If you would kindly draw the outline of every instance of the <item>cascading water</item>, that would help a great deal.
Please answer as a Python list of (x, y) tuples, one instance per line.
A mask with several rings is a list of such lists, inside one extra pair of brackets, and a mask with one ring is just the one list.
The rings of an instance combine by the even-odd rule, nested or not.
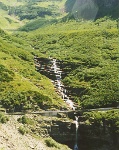
[[(50, 61), (50, 66), (47, 66), (47, 64), (44, 64), (36, 59), (35, 58), (36, 67), (40, 69), (37, 69), (41, 71), (46, 70), (44, 71), (49, 73), (48, 74), (51, 78), (52, 80), (51, 81), (54, 85), (56, 88), (57, 93), (59, 94), (66, 103), (67, 104), (69, 109), (75, 110), (76, 108), (76, 106), (75, 106), (73, 101), (71, 100), (70, 99), (68, 92), (65, 87), (61, 81), (62, 77), (62, 71), (59, 66), (58, 63), (59, 63), (56, 59), (50, 58), (49, 57)], [(78, 126), (79, 128), (78, 122), (78, 118), (79, 117), (75, 116), (75, 122), (74, 120), (76, 127), (76, 131), (75, 144), (73, 150), (79, 150), (78, 145)]]
[[(53, 70), (56, 77), (55, 85), (57, 86), (58, 91), (60, 94), (62, 98), (67, 104), (71, 109), (75, 110), (74, 104), (72, 100), (70, 100), (67, 94), (67, 90), (65, 89), (63, 84), (61, 82), (62, 77), (61, 76), (62, 71), (60, 69), (57, 65), (57, 63), (56, 59), (54, 59), (50, 62), (52, 62), (52, 66), (51, 67)], [(78, 141), (77, 143), (78, 139), (78, 126), (79, 128), (78, 122), (78, 118), (79, 117), (75, 116), (75, 122), (74, 120), (76, 127), (76, 136), (74, 148), (73, 150), (79, 150), (78, 145)]]
[(62, 77), (62, 73), (61, 69), (57, 66), (57, 60), (55, 59), (50, 58), (51, 60), (52, 66), (51, 67), (51, 71), (53, 71), (55, 75), (56, 79), (55, 82), (54, 82), (59, 94), (60, 94), (62, 98), (66, 103), (72, 110), (75, 110), (74, 104), (72, 100), (70, 100), (68, 96), (67, 91), (64, 87), (64, 86), (61, 82)]
[(76, 115), (75, 117), (76, 121), (75, 119), (76, 129), (76, 136), (74, 148), (73, 150), (79, 150), (77, 142), (78, 140), (78, 126), (79, 128), (78, 121), (78, 117)]

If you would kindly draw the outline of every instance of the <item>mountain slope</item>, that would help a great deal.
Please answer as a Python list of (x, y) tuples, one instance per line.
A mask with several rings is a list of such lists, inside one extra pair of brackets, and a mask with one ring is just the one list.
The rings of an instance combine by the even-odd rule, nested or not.
[(14, 31), (18, 29), (24, 31), (28, 31), (35, 30), (44, 26), (62, 21), (66, 22), (68, 20), (72, 20), (81, 21), (82, 19), (87, 20), (95, 20), (102, 17), (107, 16), (112, 17), (110, 18), (117, 19), (119, 16), (119, 1), (117, 0), (110, 1), (110, 0), (99, 1), (99, 0), (72, 0), (47, 0), (42, 1), (36, 0), (29, 0), (31, 1), (23, 0), (16, 0), (8, 2), (7, 0), (3, 1), (4, 0), (0, 0), (0, 14), (1, 12), (0, 21), (1, 19), (0, 26), (1, 28), (9, 31)]
[[(66, 15), (64, 5), (66, 0), (58, 1), (53, 1), (55, 0), (47, 1), (32, 0), (28, 1), (24, 0), (17, 1), (19, 0), (10, 1), (4, 0), (6, 1), (0, 0), (0, 5), (1, 3), (0, 9), (1, 7), (0, 14), (1, 12), (1, 17), (0, 19), (2, 20), (0, 26), (3, 29), (11, 30), (15, 30), (27, 23), (33, 22), (32, 23), (33, 29), (36, 29), (42, 25), (40, 24), (44, 24), (47, 22), (61, 18)], [(35, 26), (36, 24), (36, 20), (37, 22), (37, 26)], [(29, 31), (30, 29), (30, 24), (29, 26)], [(40, 21), (37, 21), (38, 20)]]
[[(0, 30), (1, 34), (0, 41), (0, 75), (1, 73), (0, 80), (0, 96), (1, 94), (0, 101), (0, 105), (5, 108), (8, 109), (16, 111), (20, 111), (24, 109), (35, 109), (33, 110), (40, 109), (49, 109), (52, 107), (59, 108), (63, 103), (59, 96), (55, 93), (54, 88), (50, 81), (45, 77), (41, 75), (37, 72), (35, 70), (34, 60), (34, 56), (31, 54), (32, 50), (28, 46), (24, 45), (24, 42), (20, 41), (20, 40), (11, 37), (4, 32), (4, 31)], [(17, 40), (20, 42), (18, 43), (17, 44)], [(22, 46), (19, 45), (22, 44)]]
[(13, 29), (13, 31), (20, 27), (20, 26), (24, 25), (24, 23), (20, 21), (17, 17), (13, 15), (9, 15), (9, 7), (11, 6), (8, 6), (13, 4), (13, 0), (11, 4), (11, 1), (10, 3), (7, 1), (0, 0), (0, 15), (1, 13), (0, 18), (0, 28), (10, 31), (12, 31)]
[[(49, 145), (44, 141), (47, 139), (48, 142), (48, 138), (41, 138), (39, 134), (42, 134), (38, 132), (42, 130), (41, 128), (40, 130), (40, 125), (36, 125), (37, 127), (35, 129), (37, 128), (39, 130), (35, 133), (32, 133), (31, 135), (31, 127), (33, 131), (33, 126), (31, 126), (28, 124), (23, 124), (18, 122), (18, 118), (19, 120), (21, 116), (20, 115), (17, 115), (13, 116), (9, 116), (9, 120), (8, 122), (4, 124), (0, 124), (0, 150), (4, 150), (2, 149), (9, 150), (33, 150), (31, 149), (40, 150), (71, 150), (68, 146), (62, 145), (56, 142), (52, 139), (49, 140)], [(34, 121), (33, 119), (36, 118), (31, 115), (30, 115), (28, 116), (31, 121), (31, 117), (32, 118), (32, 122)], [(21, 132), (20, 131), (21, 128), (21, 131), (26, 131), (25, 133)], [(32, 134), (38, 134), (36, 135), (32, 136), (34, 135)]]
[(63, 80), (64, 83), (71, 92), (73, 97), (74, 101), (78, 102), (81, 107), (85, 108), (108, 107), (117, 107), (119, 103), (119, 95), (118, 88), (119, 90), (118, 81), (118, 34), (117, 21), (111, 20), (107, 18), (97, 20), (96, 22), (87, 21), (85, 22), (78, 22), (72, 21), (65, 23), (59, 23), (40, 29), (35, 32), (31, 32), (28, 37), (30, 42), (33, 47), (41, 52), (46, 54), (46, 56), (51, 56), (64, 61), (64, 68), (61, 68), (68, 73), (66, 77)]

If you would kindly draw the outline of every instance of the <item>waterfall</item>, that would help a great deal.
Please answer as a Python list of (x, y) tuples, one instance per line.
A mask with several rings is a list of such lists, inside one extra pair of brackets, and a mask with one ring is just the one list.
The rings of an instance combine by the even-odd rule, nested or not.
[(49, 60), (48, 60), (44, 58), (39, 58), (35, 56), (34, 59), (34, 60), (36, 67), (37, 71), (41, 71), (41, 73), (49, 77), (50, 78), (52, 83), (53, 83), (56, 90), (56, 91), (60, 97), (64, 100), (67, 105), (67, 106), (71, 111), (71, 109), (75, 111), (76, 109), (76, 104), (70, 99), (69, 92), (65, 87), (61, 81), (62, 79), (62, 75), (64, 74), (60, 67), (60, 61), (57, 60), (57, 59), (49, 57)]
[(56, 87), (58, 92), (64, 101), (65, 101), (69, 108), (72, 108), (70, 109), (75, 110), (74, 104), (72, 100), (69, 99), (68, 93), (66, 89), (65, 89), (63, 84), (61, 82), (62, 76), (62, 72), (59, 66), (58, 67), (58, 63), (56, 59), (54, 59), (50, 58), (51, 64), (52, 64), (50, 68), (51, 70), (49, 71), (53, 71), (54, 75), (55, 75), (56, 79), (54, 82), (55, 86)]
[[(67, 105), (67, 106), (71, 111), (71, 109), (75, 111), (76, 107), (77, 108), (73, 101), (70, 99), (70, 95), (68, 90), (65, 87), (61, 81), (62, 79), (63, 72), (60, 67), (60, 62), (55, 59), (54, 59), (50, 57), (49, 58), (48, 65), (46, 60), (45, 64), (43, 61), (45, 59), (37, 59), (37, 57), (35, 57), (34, 60), (35, 60), (36, 68), (37, 70), (42, 72), (43, 74), (43, 71), (47, 73), (49, 73), (45, 76), (49, 75), (48, 76), (51, 80), (52, 84), (53, 83), (57, 93), (58, 93)], [(78, 118), (79, 118), (74, 112), (75, 120), (74, 122), (76, 127), (76, 131), (75, 136), (76, 134), (75, 140), (75, 144), (73, 150), (79, 150), (78, 145)]]
[[(51, 59), (52, 66), (50, 67), (54, 69), (54, 73), (56, 78), (55, 83), (54, 81), (56, 88), (57, 86), (57, 89), (60, 94), (62, 98), (71, 109), (75, 110), (74, 104), (72, 100), (71, 101), (68, 95), (68, 91), (64, 88), (64, 86), (61, 82), (62, 76), (62, 72), (60, 68), (59, 66), (58, 68), (57, 61), (56, 59)], [(74, 148), (73, 150), (79, 150), (78, 147), (78, 125), (79, 127), (78, 122), (78, 118), (79, 117), (75, 116), (75, 122), (74, 120), (76, 127), (76, 136)]]
[(79, 150), (78, 147), (78, 126), (79, 128), (78, 121), (78, 117), (76, 115), (75, 117), (76, 121), (75, 119), (76, 131), (76, 136), (74, 148), (73, 150)]

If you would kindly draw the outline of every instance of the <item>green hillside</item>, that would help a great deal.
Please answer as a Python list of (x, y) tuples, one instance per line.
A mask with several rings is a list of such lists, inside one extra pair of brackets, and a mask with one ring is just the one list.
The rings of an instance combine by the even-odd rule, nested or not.
[[(1, 82), (5, 82), (1, 86), (1, 96), (2, 104), (6, 108), (11, 105), (5, 106), (9, 102), (5, 102), (7, 97), (10, 102), (15, 106), (20, 107), (22, 95), (25, 102), (30, 95), (30, 91), (35, 91), (31, 95), (30, 99), (36, 104), (41, 105), (40, 107), (45, 108), (40, 104), (34, 102), (36, 98), (35, 95), (42, 94), (38, 96), (49, 101), (48, 107), (53, 104), (59, 107), (62, 101), (58, 102), (53, 100), (60, 99), (54, 91), (53, 85), (50, 90), (49, 87), (50, 81), (35, 71), (33, 59), (35, 55), (46, 57), (52, 56), (65, 62), (65, 66), (63, 69), (67, 72), (67, 76), (63, 80), (64, 84), (68, 87), (72, 94), (74, 101), (78, 103), (80, 107), (86, 108), (105, 107), (115, 107), (119, 104), (118, 93), (118, 26), (118, 22), (110, 17), (105, 17), (94, 21), (70, 20), (63, 23), (61, 18), (66, 15), (66, 11), (70, 15), (71, 11), (79, 1), (63, 0), (55, 1), (23, 0), (15, 0), (10, 2), (1, 0), (0, 3), (0, 8), (1, 16), (0, 27), (6, 31), (11, 30), (15, 31), (14, 37), (7, 34), (2, 30), (1, 31), (0, 44), (1, 56), (1, 74), (4, 70), (3, 76), (1, 76)], [(118, 2), (114, 0), (114, 3), (109, 2), (111, 8), (118, 6)], [(103, 3), (96, 1), (102, 10)], [(27, 33), (20, 31), (30, 31), (32, 30), (37, 30)], [(18, 33), (15, 33), (19, 26), (20, 28)], [(15, 102), (19, 96), (20, 101)], [(8, 79), (7, 83), (4, 79)], [(23, 78), (23, 81), (20, 79)], [(47, 91), (48, 88), (49, 94)], [(84, 0), (83, 4), (85, 4)]]
[(35, 71), (34, 60), (34, 56), (30, 53), (32, 53), (32, 49), (27, 45), (24, 45), (24, 43), (22, 40), (14, 38), (11, 36), (7, 35), (4, 31), (0, 30), (0, 36), (1, 34), (0, 41), (0, 96), (0, 103), (1, 107), (5, 107), (6, 109), (18, 111), (32, 109), (30, 110), (48, 109), (53, 108), (51, 107), (58, 109), (62, 107), (65, 107), (65, 103), (64, 105), (63, 102), (56, 93), (55, 94), (54, 88), (50, 81), (45, 77), (41, 75), (37, 72)]
[(60, 23), (56, 24), (40, 29), (35, 32), (31, 32), (28, 37), (32, 46), (38, 51), (47, 55), (45, 56), (51, 56), (61, 60), (65, 60), (65, 68), (63, 68), (68, 74), (63, 80), (64, 84), (69, 87), (72, 93), (74, 101), (78, 102), (81, 107), (85, 108), (108, 107), (117, 107), (119, 103), (119, 95), (118, 88), (119, 90), (118, 77), (118, 33), (117, 22), (107, 18), (97, 20), (96, 22), (87, 21), (89, 22), (78, 22), (72, 21), (65, 23)]
[[(1, 28), (9, 31), (10, 30), (15, 30), (19, 28), (21, 29), (19, 30), (32, 30), (37, 29), (42, 26), (40, 25), (44, 25), (48, 22), (51, 22), (52, 24), (52, 20), (54, 20), (53, 22), (60, 18), (64, 17), (66, 15), (64, 6), (66, 0), (58, 1), (51, 1), (43, 0), (45, 1), (33, 0), (16, 0), (8, 2), (7, 0), (3, 1), (4, 0), (0, 0), (0, 11), (1, 15), (0, 20), (0, 26)], [(19, 27), (21, 27), (26, 24), (26, 26), (22, 28)], [(26, 27), (27, 29), (24, 28)], [(27, 24), (28, 22), (28, 26)], [(32, 29), (31, 27), (32, 25)]]
[(13, 15), (9, 15), (9, 8), (10, 6), (8, 5), (12, 5), (16, 2), (14, 1), (11, 2), (11, 0), (9, 4), (8, 1), (4, 0), (6, 1), (0, 0), (0, 15), (1, 13), (0, 18), (0, 28), (1, 28), (8, 31), (13, 31), (22, 26), (23, 24), (24, 26), (24, 22), (22, 22), (16, 17), (18, 16)]
[(119, 16), (119, 4), (118, 0), (112, 0), (114, 1), (108, 0), (109, 1), (103, 0), (105, 1), (93, 0), (87, 0), (89, 1), (81, 0), (31, 0), (14, 0), (9, 2), (6, 0), (0, 0), (0, 15), (1, 13), (0, 20), (0, 27), (5, 30), (10, 31), (20, 30), (25, 31), (29, 31), (38, 29), (40, 27), (59, 22), (70, 20), (72, 19), (77, 21), (81, 21), (82, 19), (87, 20), (95, 20), (102, 17), (107, 16), (112, 17), (110, 18), (117, 19)]
[[(1, 129), (5, 129), (0, 135), (2, 138), (0, 145), (4, 145), (7, 138), (8, 144), (5, 146), (9, 148), (17, 147), (16, 141), (22, 140), (25, 146), (24, 138), (30, 140), (30, 145), (28, 142), (28, 149), (36, 149), (36, 145), (38, 145), (40, 140), (44, 140), (49, 149), (60, 149), (64, 148), (53, 140), (55, 140), (68, 145), (72, 150), (75, 144), (79, 145), (79, 149), (85, 150), (89, 149), (94, 150), (115, 150), (119, 149), (118, 137), (119, 131), (119, 50), (119, 0), (53, 0), (0, 0), (0, 112), (0, 123), (9, 123), (0, 125)], [(40, 72), (40, 61), (48, 60), (48, 58), (57, 58), (58, 68), (60, 64), (60, 72), (56, 72), (56, 85), (52, 84), (50, 78), (54, 78), (52, 71), (47, 66), (47, 62), (44, 62), (45, 69)], [(57, 117), (51, 117), (51, 113), (47, 112), (43, 114), (49, 113), (49, 116), (45, 117), (38, 113), (43, 110), (46, 111), (53, 111), (58, 110)], [(13, 135), (19, 131), (21, 134), (25, 134), (22, 139), (16, 136), (15, 141), (12, 139), (11, 147), (9, 140)], [(33, 145), (33, 140), (29, 137), (31, 136), (38, 139), (37, 143)], [(57, 77), (61, 73), (60, 78), (64, 88), (61, 88), (59, 79)], [(69, 106), (76, 111), (62, 112), (62, 110), (70, 110)], [(25, 112), (25, 117), (20, 113), (21, 117), (15, 115), (20, 112)], [(14, 115), (9, 112), (18, 112)], [(38, 57), (39, 63), (35, 62)], [(3, 114), (3, 111), (7, 111), (8, 113)], [(34, 112), (35, 114), (29, 114), (29, 112)], [(57, 87), (62, 90), (57, 91)], [(10, 134), (6, 134), (9, 130)], [(60, 93), (64, 99), (61, 98)], [(8, 127), (12, 124), (11, 128)], [(17, 130), (12, 130), (12, 128)]]

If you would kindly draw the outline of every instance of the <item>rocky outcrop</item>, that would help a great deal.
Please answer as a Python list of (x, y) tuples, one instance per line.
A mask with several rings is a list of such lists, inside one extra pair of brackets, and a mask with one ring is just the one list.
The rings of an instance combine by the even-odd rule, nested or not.
[[(92, 150), (118, 150), (119, 148), (119, 138), (117, 133), (111, 130), (111, 128), (101, 125), (103, 126), (98, 126), (94, 124), (95, 125), (87, 125), (84, 123), (80, 123), (78, 132), (79, 138), (79, 143), (83, 143), (81, 144), (81, 149), (85, 149), (90, 148), (89, 150), (91, 149)], [(88, 143), (85, 145), (84, 145), (83, 144), (84, 143)]]
[(104, 1), (96, 0), (77, 0), (71, 1), (73, 0), (67, 0), (65, 4), (66, 10), (66, 12), (71, 12), (69, 13), (73, 14), (74, 18), (77, 20), (82, 18), (85, 19), (94, 19), (94, 20), (101, 17), (108, 16), (115, 17), (113, 18), (118, 18), (119, 16), (119, 1), (117, 0), (102, 0)]
[[(27, 124), (18, 122), (19, 118), (21, 118), (25, 115), (9, 115), (9, 120), (8, 122), (4, 124), (0, 124), (0, 150), (33, 150), (31, 149), (38, 150), (72, 150), (66, 146), (62, 145), (57, 143), (61, 148), (58, 147), (54, 145), (54, 146), (47, 147), (46, 144), (45, 140), (48, 136), (49, 138), (49, 133), (53, 132), (54, 129), (53, 128), (54, 124), (51, 122), (55, 122), (56, 118), (53, 117), (52, 119), (48, 117), (43, 117), (39, 115), (26, 114), (27, 118), (28, 118), (35, 122), (30, 124), (30, 123)], [(28, 131), (24, 133), (26, 134), (21, 134), (21, 132), (19, 132), (19, 128), (21, 128), (22, 126), (22, 129), (26, 129)]]
[(65, 121), (53, 121), (53, 126), (52, 124), (51, 129), (50, 136), (57, 141), (61, 143), (64, 143), (68, 141), (73, 141), (75, 138), (75, 124), (68, 121), (63, 122)]
[[(102, 122), (104, 123), (100, 125), (93, 123), (95, 124), (88, 124), (85, 122), (85, 118), (81, 117), (79, 117), (78, 120), (79, 121), (78, 124), (79, 125), (78, 130), (78, 136), (77, 134), (78, 139), (78, 143), (79, 149), (86, 150), (118, 150), (119, 146), (119, 140), (118, 133), (116, 133), (111, 127), (110, 128), (106, 122)], [(71, 148), (73, 148), (75, 143), (76, 135), (76, 128), (75, 119), (74, 121), (70, 120), (62, 120), (63, 118), (60, 120), (52, 120), (52, 122), (50, 126), (50, 130), (48, 132), (51, 137), (55, 140), (61, 143), (66, 144)]]

